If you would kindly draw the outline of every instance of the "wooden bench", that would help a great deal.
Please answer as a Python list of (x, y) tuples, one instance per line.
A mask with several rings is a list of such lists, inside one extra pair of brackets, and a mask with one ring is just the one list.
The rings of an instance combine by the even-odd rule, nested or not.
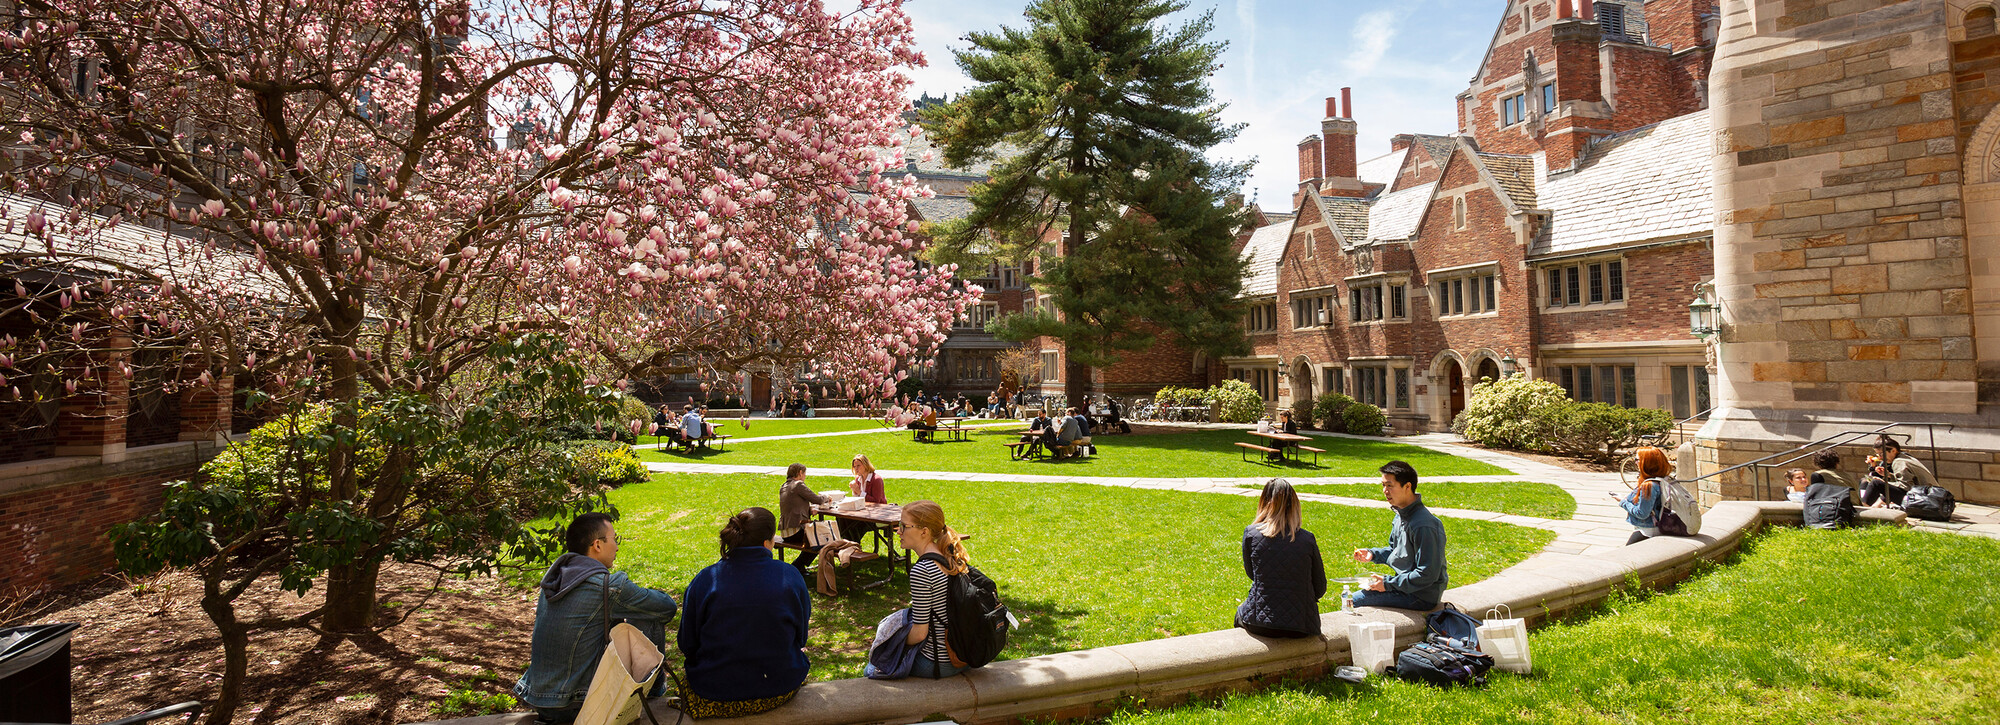
[(1318, 465), (1317, 459), (1319, 454), (1327, 452), (1325, 450), (1313, 447), (1302, 445), (1294, 445), (1295, 448), (1301, 451), (1310, 452), (1314, 454), (1314, 466)]
[(1247, 450), (1256, 450), (1268, 454), (1266, 455), (1279, 453), (1278, 449), (1272, 448), (1249, 442), (1236, 442), (1235, 445), (1241, 450), (1239, 451), (1243, 456), (1243, 460), (1247, 462)]
[(1010, 449), (1010, 460), (1021, 460), (1046, 455), (1038, 442), (1024, 442), (1016, 441), (1002, 444)]

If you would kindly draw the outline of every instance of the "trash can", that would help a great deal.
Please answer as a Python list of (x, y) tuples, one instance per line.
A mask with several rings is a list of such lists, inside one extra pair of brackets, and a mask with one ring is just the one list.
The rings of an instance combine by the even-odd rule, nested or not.
[(0, 722), (29, 723), (72, 723), (70, 638), (78, 624), (53, 624), (0, 628)]

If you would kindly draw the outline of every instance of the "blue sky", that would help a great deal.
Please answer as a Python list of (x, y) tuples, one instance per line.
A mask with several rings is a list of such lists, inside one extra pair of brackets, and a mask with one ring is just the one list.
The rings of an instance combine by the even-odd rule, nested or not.
[[(1237, 140), (1213, 151), (1218, 158), (1259, 159), (1245, 193), (1257, 193), (1265, 209), (1286, 210), (1297, 179), (1296, 142), (1319, 129), (1325, 97), (1338, 95), (1341, 86), (1353, 87), (1359, 159), (1386, 154), (1389, 137), (1400, 132), (1450, 134), (1456, 129), (1455, 96), (1467, 87), (1505, 6), (1505, 0), (1414, 0), (1383, 2), (1280, 0), (1194, 0), (1185, 15), (1214, 10), (1213, 38), (1228, 41), (1222, 68), (1211, 82), (1218, 98), (1229, 104), (1226, 119), (1248, 124)], [(952, 51), (970, 46), (962, 38), (970, 30), (1025, 26), (1024, 0), (910, 0), (906, 7), (930, 66), (912, 71), (912, 93), (957, 93), (972, 85), (953, 61)]]

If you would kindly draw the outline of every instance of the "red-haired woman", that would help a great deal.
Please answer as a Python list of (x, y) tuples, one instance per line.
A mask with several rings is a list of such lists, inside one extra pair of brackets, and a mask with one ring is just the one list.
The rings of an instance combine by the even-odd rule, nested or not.
[(1664, 499), (1667, 486), (1673, 483), (1673, 468), (1663, 451), (1654, 447), (1640, 447), (1636, 455), (1641, 481), (1635, 489), (1621, 500), (1621, 505), (1628, 513), (1628, 522), (1636, 528), (1628, 540), (1627, 545), (1660, 535), (1656, 524), (1665, 507)]

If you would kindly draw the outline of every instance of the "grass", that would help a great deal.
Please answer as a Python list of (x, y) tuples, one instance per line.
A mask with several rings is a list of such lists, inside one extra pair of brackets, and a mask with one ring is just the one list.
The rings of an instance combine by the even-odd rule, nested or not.
[(1145, 714), (1125, 712), (1110, 719), (1116, 725), (1204, 725), (1228, 723), (1389, 722), (1412, 725), (1471, 723), (1878, 723), (1901, 722), (1992, 723), (2000, 719), (2000, 627), (2000, 587), (1991, 586), (1991, 573), (2000, 567), (2000, 542), (1883, 527), (1835, 532), (1786, 529), (1763, 536), (1734, 563), (1684, 584), (1673, 594), (1614, 601), (1596, 618), (1548, 627), (1531, 635), (1535, 675), (1491, 674), (1488, 689), (1445, 691), (1383, 679), (1352, 687), (1331, 679)]
[[(731, 443), (741, 440), (790, 435), (839, 432), (859, 430), (882, 430), (882, 425), (878, 420), (871, 418), (751, 418), (747, 429), (740, 418), (719, 418), (709, 421), (717, 424), (722, 433), (732, 436)], [(640, 443), (645, 444), (657, 442), (653, 436), (641, 436)]]
[[(1255, 498), (1061, 483), (992, 484), (983, 482), (891, 480), (887, 491), (891, 501), (937, 500), (954, 528), (972, 535), (973, 563), (998, 582), (1002, 596), (1022, 622), (1002, 656), (1008, 659), (1217, 630), (1232, 626), (1233, 611), (1249, 586), (1240, 565), (1241, 532), (1253, 515)], [(752, 505), (775, 508), (779, 476), (664, 474), (610, 494), (622, 517), (617, 527), (624, 541), (617, 564), (637, 581), (681, 595), (688, 580), (717, 557), (717, 532), (728, 515)], [(875, 624), (886, 614), (907, 604), (907, 582), (901, 578), (872, 590), (844, 589), (840, 598), (814, 596), (813, 678), (824, 680), (858, 676)], [(1452, 583), (1463, 584), (1486, 578), (1538, 551), (1553, 535), (1547, 531), (1482, 521), (1446, 519)], [(1341, 553), (1385, 542), (1390, 523), (1387, 511), (1307, 503), (1305, 527), (1316, 534), (1331, 577), (1384, 569), (1343, 559)], [(844, 479), (814, 478), (818, 491), (844, 486)], [(1320, 604), (1324, 612), (1338, 608), (1337, 587)], [(881, 565), (866, 565), (860, 573), (880, 578)]]
[[(1549, 519), (1570, 520), (1576, 509), (1574, 496), (1552, 484), (1528, 482), (1421, 482), (1419, 488), (1426, 506), (1487, 511)], [(1380, 499), (1382, 495), (1380, 484), (1294, 484), (1298, 492), (1367, 499)], [(1261, 486), (1244, 485), (1253, 489)]]
[(877, 468), (889, 470), (920, 470), (1057, 475), (1154, 477), (1251, 477), (1293, 475), (1322, 476), (1376, 476), (1381, 464), (1394, 459), (1407, 460), (1424, 476), (1505, 475), (1511, 472), (1490, 464), (1406, 444), (1346, 438), (1316, 438), (1312, 445), (1327, 450), (1314, 465), (1309, 454), (1305, 463), (1269, 464), (1256, 455), (1246, 463), (1233, 443), (1252, 440), (1243, 431), (1206, 431), (1149, 435), (1101, 435), (1093, 438), (1100, 455), (1083, 459), (1012, 461), (1002, 443), (1016, 440), (1013, 427), (1005, 427), (969, 430), (966, 441), (914, 442), (906, 431), (731, 445), (727, 451), (701, 451), (691, 454), (640, 451), (643, 460), (778, 466), (799, 462), (814, 468), (846, 469), (855, 453), (867, 454)]

